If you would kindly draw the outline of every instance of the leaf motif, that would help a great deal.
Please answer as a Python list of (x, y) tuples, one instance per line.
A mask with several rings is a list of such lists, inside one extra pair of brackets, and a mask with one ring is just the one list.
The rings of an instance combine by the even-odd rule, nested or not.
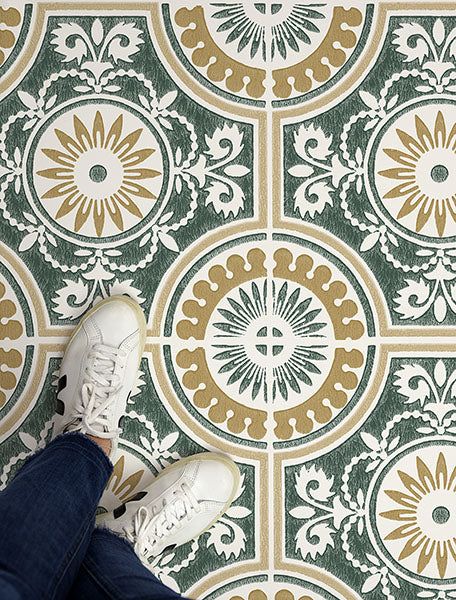
[(333, 535), (334, 531), (329, 527), (327, 523), (320, 523), (310, 528), (306, 523), (297, 533), (295, 538), (296, 542), (296, 550), (299, 550), (304, 561), (310, 554), (311, 559), (315, 559), (317, 555), (323, 555), (328, 547), (334, 547)]
[(38, 237), (38, 231), (33, 231), (25, 236), (21, 241), (21, 242), (18, 249), (20, 253), (29, 250), (35, 243)]
[(364, 131), (368, 131), (374, 128), (376, 125), (380, 120), (380, 119), (376, 117), (368, 121), (364, 127)]
[(209, 530), (209, 534), (207, 540), (207, 547), (213, 546), (218, 555), (224, 555), (227, 560), (233, 555), (236, 559), (245, 548), (246, 536), (242, 528), (232, 521), (229, 521), (229, 527), (225, 520), (220, 520)]
[(380, 461), (378, 460), (376, 460), (372, 462), (366, 467), (366, 472), (370, 472), (374, 470), (380, 463)]
[(396, 576), (391, 573), (389, 573), (389, 578), (391, 582), (396, 588), (400, 589), (400, 583)]
[(38, 443), (34, 437), (27, 433), (23, 431), (19, 432), (19, 436), (23, 444), (29, 449), (33, 451), (37, 450), (38, 444)]
[(296, 491), (301, 498), (306, 501), (313, 499), (322, 502), (328, 501), (330, 497), (334, 495), (332, 488), (334, 477), (329, 478), (322, 469), (317, 469), (312, 464), (310, 468), (303, 466), (298, 474), (295, 475), (295, 485)]
[(408, 403), (412, 403), (419, 402), (420, 406), (424, 405), (431, 395), (431, 388), (428, 382), (429, 378), (428, 372), (419, 364), (405, 364), (397, 371), (394, 374), (396, 378), (394, 384), (398, 389), (398, 393), (408, 398)]
[(138, 98), (139, 100), (146, 110), (150, 111), (151, 107), (150, 102), (144, 95), (140, 94), (139, 93)]
[(243, 148), (243, 139), (244, 135), (236, 124), (230, 125), (225, 123), (223, 128), (217, 127), (212, 135), (212, 136), (205, 135), (205, 140), (207, 148), (207, 152), (215, 161), (219, 161), (229, 156), (233, 160), (238, 156)]
[(396, 237), (390, 232), (385, 233), (390, 241), (394, 246), (399, 247), (399, 243)]
[(142, 237), (139, 243), (139, 247), (143, 247), (150, 239), (151, 237), (151, 233), (149, 232)]
[(162, 215), (159, 222), (160, 224), (164, 224), (166, 223), (173, 217), (174, 213), (173, 210)]
[(225, 218), (228, 218), (231, 213), (235, 218), (244, 207), (245, 197), (241, 188), (235, 183), (231, 181), (231, 188), (225, 183), (217, 180), (213, 180), (206, 189), (208, 193), (205, 203), (206, 207), (211, 205), (218, 214), (222, 213)]
[(421, 64), (430, 55), (430, 49), (426, 40), (428, 36), (426, 31), (422, 26), (415, 22), (416, 23), (401, 23), (399, 27), (393, 33), (395, 36), (392, 43), (397, 46), (396, 51), (405, 56), (404, 61), (409, 62), (416, 60)]
[(96, 18), (92, 24), (91, 31), (91, 36), (93, 41), (97, 46), (101, 44), (103, 40), (104, 35), (104, 31), (102, 23), (100, 19)]
[[(143, 31), (136, 27), (134, 23), (127, 23), (121, 22), (112, 28), (108, 34), (112, 41), (108, 45), (107, 54), (116, 64), (120, 60), (127, 62), (132, 62), (131, 56), (137, 53), (141, 44), (145, 43), (141, 38)], [(127, 39), (127, 43), (125, 45), (125, 38)]]
[(360, 247), (360, 252), (364, 252), (369, 250), (373, 248), (376, 244), (380, 237), (380, 233), (379, 231), (375, 231), (366, 236), (366, 237), (363, 241)]
[(18, 164), (18, 167), (21, 163), (21, 153), (19, 147), (16, 147), (13, 154), (14, 160), (17, 166)]
[(307, 125), (301, 125), (298, 130), (294, 132), (294, 148), (296, 153), (305, 160), (310, 156), (315, 159), (324, 161), (333, 152), (329, 149), (332, 143), (332, 135), (326, 136), (321, 128), (315, 128), (313, 124)]
[(172, 236), (164, 232), (160, 231), (159, 233), (158, 231), (158, 237), (164, 246), (170, 250), (174, 252), (179, 252), (179, 248), (176, 241), (175, 240)]
[(432, 36), (435, 40), (436, 44), (440, 46), (445, 40), (445, 27), (443, 22), (441, 18), (438, 18), (434, 23), (432, 31)]
[(118, 279), (114, 279), (108, 286), (108, 292), (110, 296), (119, 295), (126, 295), (135, 300), (139, 305), (145, 302), (145, 298), (141, 296), (141, 290), (133, 286), (133, 280), (131, 279), (120, 281)]
[(226, 167), (225, 166), (224, 172), (227, 176), (232, 177), (240, 177), (244, 176), (250, 172), (249, 168), (243, 165), (239, 164), (233, 164)]
[(299, 506), (290, 510), (289, 513), (293, 518), (304, 520), (312, 518), (315, 514), (315, 510), (312, 508), (308, 506)]
[(162, 111), (166, 109), (171, 105), (173, 104), (177, 97), (177, 90), (173, 90), (165, 94), (161, 99), (158, 104), (158, 111)]
[(370, 449), (375, 452), (380, 452), (381, 448), (380, 444), (376, 438), (371, 434), (367, 432), (361, 432), (360, 434), (361, 438), (366, 446)]
[(27, 212), (23, 212), (22, 214), (25, 219), (26, 219), (31, 223), (35, 225), (37, 225), (37, 221), (34, 215), (31, 214)]
[(55, 238), (51, 233), (47, 232), (45, 234), (46, 238), (52, 246), (57, 247), (57, 242)]
[(375, 111), (379, 109), (378, 100), (372, 94), (364, 90), (360, 90), (359, 93), (361, 99), (366, 106), (371, 109)]
[(167, 119), (163, 118), (162, 116), (158, 116), (158, 120), (162, 126), (171, 131), (173, 130), (173, 126), (171, 122)]
[(173, 552), (170, 553), (165, 555), (161, 558), (160, 563), (160, 567), (164, 567), (165, 566), (171, 562), (175, 556), (175, 553)]
[(434, 370), (434, 377), (435, 381), (439, 387), (443, 387), (447, 379), (447, 370), (443, 360), (439, 359), (436, 364)]
[(163, 438), (162, 442), (160, 443), (159, 450), (160, 453), (163, 453), (169, 450), (177, 441), (179, 437), (179, 432), (177, 431), (169, 434)]
[[(85, 31), (77, 23), (71, 22), (73, 23), (59, 23), (58, 27), (52, 31), (53, 37), (50, 43), (55, 46), (55, 51), (64, 56), (63, 62), (69, 62), (75, 59), (79, 65), (88, 54), (88, 47), (85, 41)], [(67, 45), (67, 41), (71, 36), (72, 42), (71, 46)]]
[(388, 451), (391, 452), (396, 448), (400, 440), (400, 436), (396, 436), (389, 444), (388, 447)]
[[(82, 315), (87, 309), (90, 304), (89, 294), (89, 290), (88, 286), (82, 279), (78, 278), (76, 282), (68, 279), (64, 280), (65, 286), (57, 291), (56, 295), (52, 300), (56, 306), (52, 309), (57, 313), (61, 315), (61, 318), (66, 318), (75, 319)], [(73, 305), (68, 304), (71, 297)]]
[(388, 111), (392, 109), (396, 104), (399, 98), (400, 97), (396, 94), (389, 100), (386, 106), (386, 108)]
[(298, 177), (303, 178), (311, 176), (314, 172), (314, 169), (310, 166), (306, 164), (298, 164), (288, 169), (288, 173), (294, 177)]
[(431, 294), (430, 284), (426, 282), (422, 277), (418, 281), (410, 280), (406, 280), (406, 286), (400, 290), (394, 301), (397, 305), (394, 310), (402, 316), (401, 318), (408, 318), (417, 319), (426, 313), (430, 307), (429, 301)]
[(253, 512), (247, 508), (243, 506), (231, 506), (226, 513), (225, 513), (227, 517), (236, 519), (240, 519), (244, 518), (248, 516)]
[(447, 314), (447, 304), (445, 299), (441, 294), (434, 300), (433, 310), (435, 318), (438, 323), (442, 323), (445, 319)]
[(365, 212), (364, 214), (366, 218), (374, 224), (378, 225), (379, 223), (378, 218), (374, 215), (371, 213)]
[(18, 92), (18, 96), (22, 103), (28, 108), (32, 110), (37, 110), (38, 108), (37, 103), (35, 99), (32, 95), (27, 92), (20, 90)]
[(380, 582), (381, 578), (381, 573), (375, 573), (366, 579), (362, 588), (361, 593), (365, 594), (375, 589)]
[(32, 118), (32, 119), (24, 123), (23, 128), (22, 126), (23, 131), (26, 131), (30, 129), (37, 123), (38, 119), (34, 118)]
[(148, 452), (152, 453), (153, 451), (150, 442), (146, 437), (142, 436), (140, 436), (140, 441), (142, 445)]
[(302, 183), (297, 189), (294, 195), (294, 206), (303, 218), (309, 216), (312, 220), (316, 214), (321, 214), (327, 206), (333, 206), (333, 201), (330, 192), (332, 191), (327, 182), (323, 181), (319, 181), (310, 185), (306, 182)]
[(45, 105), (45, 109), (46, 111), (51, 109), (53, 105), (54, 105), (58, 95), (54, 94), (48, 100)]
[(377, 566), (380, 566), (380, 562), (377, 557), (371, 554), (367, 553), (366, 554), (366, 558), (372, 563)]

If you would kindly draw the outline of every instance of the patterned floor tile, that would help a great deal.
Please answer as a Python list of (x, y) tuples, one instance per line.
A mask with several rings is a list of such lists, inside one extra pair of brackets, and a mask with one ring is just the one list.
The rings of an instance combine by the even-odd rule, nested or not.
[(50, 438), (60, 360), (71, 329), (86, 310), (110, 294), (128, 294), (140, 303), (149, 322), (146, 349), (123, 423), (123, 436), (98, 513), (112, 512), (117, 519), (165, 465), (206, 449), (231, 454), (243, 477), (229, 513), (198, 540), (160, 557), (150, 567), (165, 583), (193, 598), (233, 600), (336, 600), (427, 598), (445, 600), (456, 597), (456, 544), (450, 528), (455, 519), (456, 361), (456, 266), (456, 4), (433, 2), (299, 4), (294, 2), (77, 2), (33, 2), (9, 2), (0, 9), (0, 489), (4, 488), (27, 457)]

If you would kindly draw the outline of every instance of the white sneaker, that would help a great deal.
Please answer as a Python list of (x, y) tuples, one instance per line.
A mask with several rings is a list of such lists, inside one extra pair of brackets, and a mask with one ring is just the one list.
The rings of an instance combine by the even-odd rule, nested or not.
[(237, 492), (240, 480), (239, 469), (231, 459), (225, 456), (208, 452), (185, 458), (164, 469), (146, 490), (146, 495), (138, 502), (128, 502), (125, 506), (125, 511), (119, 518), (115, 519), (105, 514), (98, 519), (98, 523), (120, 534), (132, 542), (136, 553), (146, 565), (154, 558), (166, 550), (175, 548), (197, 538), (206, 531), (227, 511)]
[(108, 298), (100, 302), (84, 315), (71, 337), (62, 360), (58, 385), (56, 414), (54, 420), (53, 437), (63, 432), (76, 431), (111, 440), (111, 457), (115, 452), (120, 432), (119, 421), (125, 413), (127, 400), (135, 382), (145, 343), (146, 333), (146, 323), (143, 311), (135, 301), (128, 297), (119, 295)]

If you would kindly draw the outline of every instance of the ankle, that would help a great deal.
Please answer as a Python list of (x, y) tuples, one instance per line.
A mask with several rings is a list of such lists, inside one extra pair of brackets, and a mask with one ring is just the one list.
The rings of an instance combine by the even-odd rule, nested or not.
[(109, 439), (101, 438), (90, 435), (86, 436), (97, 444), (105, 453), (109, 458), (112, 446), (112, 441)]

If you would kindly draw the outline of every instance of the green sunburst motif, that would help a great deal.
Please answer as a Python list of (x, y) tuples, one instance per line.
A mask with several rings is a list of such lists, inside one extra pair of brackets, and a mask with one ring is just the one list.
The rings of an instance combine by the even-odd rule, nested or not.
[[(267, 44), (266, 27), (261, 17), (268, 15), (277, 23), (270, 26), (270, 52), (272, 60), (277, 53), (286, 60), (289, 49), (299, 52), (299, 41), (310, 44), (309, 32), (318, 33), (319, 29), (313, 21), (324, 18), (324, 14), (314, 9), (322, 5), (309, 5), (297, 4), (290, 10), (278, 3), (269, 4), (265, 3), (253, 3), (248, 12), (242, 3), (218, 3), (211, 5), (220, 8), (211, 16), (222, 21), (217, 30), (219, 32), (229, 32), (226, 41), (227, 45), (237, 41), (237, 51), (241, 52), (246, 47), (250, 49), (250, 56), (252, 60), (260, 51), (263, 59), (267, 61)], [(258, 21), (251, 17), (255, 10), (258, 14)], [(287, 12), (281, 20), (281, 11)]]
[(291, 390), (298, 394), (302, 391), (303, 385), (312, 386), (312, 375), (321, 375), (318, 363), (328, 359), (320, 351), (328, 347), (325, 343), (326, 333), (322, 330), (328, 325), (321, 320), (321, 308), (313, 308), (314, 300), (310, 297), (303, 297), (304, 293), (302, 288), (292, 289), (288, 282), (280, 283), (272, 281), (270, 302), (268, 302), (268, 281), (264, 280), (263, 284), (252, 283), (247, 290), (238, 288), (238, 299), (231, 297), (226, 298), (231, 309), (219, 308), (218, 312), (224, 319), (214, 323), (214, 327), (223, 333), (216, 333), (213, 338), (223, 338), (227, 343), (213, 345), (219, 352), (212, 358), (223, 363), (217, 373), (230, 373), (226, 385), (234, 385), (240, 395), (250, 388), (253, 401), (261, 391), (265, 399), (271, 398), (273, 402), (279, 395), (287, 401)]

